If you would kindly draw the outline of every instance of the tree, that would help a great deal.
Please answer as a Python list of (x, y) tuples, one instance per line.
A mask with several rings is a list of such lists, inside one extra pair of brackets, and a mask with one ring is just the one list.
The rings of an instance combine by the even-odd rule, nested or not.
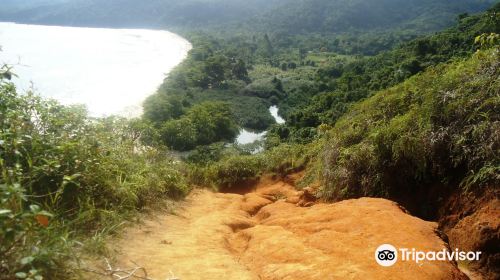
[(299, 55), (300, 61), (303, 61), (307, 56), (307, 50), (303, 48), (299, 48)]
[(169, 96), (166, 94), (157, 94), (151, 96), (147, 98), (143, 105), (144, 109), (144, 116), (146, 119), (155, 123), (162, 123), (169, 120), (174, 119), (179, 117), (185, 113), (185, 107), (182, 100), (178, 97), (174, 96)]
[(228, 60), (225, 56), (221, 55), (214, 55), (207, 59), (205, 62), (204, 72), (207, 78), (208, 83), (208, 87), (213, 88), (220, 88), (225, 80), (226, 78), (226, 72), (225, 74), (226, 69), (229, 69)]
[(197, 146), (204, 145), (208, 145), (216, 142), (225, 141), (232, 142), (237, 135), (239, 131), (229, 104), (222, 102), (205, 102), (193, 106), (184, 116), (179, 119), (166, 122), (163, 126), (162, 131), (162, 138), (166, 145), (174, 149), (183, 151), (193, 149)]
[(234, 64), (232, 68), (232, 74), (234, 77), (235, 78), (246, 82), (250, 82), (250, 80), (248, 76), (248, 71), (245, 63), (242, 59), (238, 59)]
[(264, 37), (264, 46), (265, 52), (268, 57), (268, 58), (272, 58), (274, 54), (274, 49), (269, 38), (268, 34), (265, 34)]

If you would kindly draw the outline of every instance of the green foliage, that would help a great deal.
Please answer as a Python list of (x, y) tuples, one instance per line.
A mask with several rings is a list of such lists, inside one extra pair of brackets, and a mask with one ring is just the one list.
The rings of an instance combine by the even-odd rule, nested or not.
[[(280, 108), (284, 109), (287, 122), (286, 126), (287, 133), (281, 135), (282, 141), (310, 141), (311, 136), (305, 128), (315, 129), (322, 124), (333, 125), (340, 117), (346, 113), (350, 105), (369, 96), (377, 91), (400, 83), (410, 77), (423, 71), (428, 68), (454, 59), (468, 57), (475, 52), (474, 42), (477, 36), (479, 41), (483, 38), (480, 34), (499, 32), (498, 7), (494, 7), (487, 12), (479, 15), (463, 17), (457, 26), (436, 34), (419, 38), (403, 44), (399, 47), (372, 57), (349, 58), (345, 57), (335, 57), (324, 62), (319, 68), (313, 79), (317, 88), (309, 87), (309, 91), (301, 91), (302, 98), (293, 98), (292, 94), (286, 90), (287, 97), (279, 103)], [(282, 79), (285, 88), (287, 88), (286, 80)], [(305, 138), (301, 139), (302, 134)]]
[(278, 100), (283, 98), (283, 86), (280, 80), (273, 78), (264, 79), (256, 80), (251, 83), (244, 88), (242, 93), (246, 95), (260, 97), (258, 98), (271, 99)]
[[(238, 124), (242, 127), (259, 131), (271, 128), (268, 138), (271, 146), (288, 142), (305, 144), (317, 138), (317, 127), (322, 124), (332, 125), (344, 114), (352, 104), (372, 95), (376, 91), (398, 84), (430, 67), (461, 57), (467, 57), (475, 51), (474, 39), (482, 33), (498, 33), (498, 5), (480, 15), (461, 15), (455, 27), (433, 35), (418, 38), (402, 44), (393, 50), (371, 57), (340, 55), (329, 50), (339, 51), (353, 45), (352, 39), (337, 36), (351, 36), (337, 34), (333, 40), (337, 47), (332, 47), (320, 36), (303, 40), (319, 44), (315, 46), (304, 45), (300, 39), (280, 34), (259, 34), (245, 33), (232, 36), (189, 34), (194, 46), (187, 60), (166, 79), (159, 92), (145, 103), (145, 118), (159, 127), (163, 127), (165, 122), (181, 118), (192, 105), (208, 101), (223, 101), (229, 103)], [(169, 145), (184, 150), (197, 146), (196, 133), (191, 124), (184, 119), (167, 125), (171, 132), (179, 132), (186, 140), (172, 139)], [(282, 116), (288, 121), (285, 125), (271, 127), (275, 122), (267, 110), (270, 105), (278, 105)], [(371, 39), (366, 36), (361, 36), (357, 39), (359, 44), (371, 45)], [(378, 53), (363, 47), (349, 53)], [(383, 36), (375, 32), (371, 35), (382, 41)], [(356, 2), (351, 4), (355, 6), (373, 4)], [(386, 49), (390, 44), (384, 42), (382, 49)], [(331, 5), (321, 0), (321, 5)], [(406, 40), (414, 36), (403, 36)], [(398, 37), (392, 33), (386, 36)], [(393, 42), (401, 41), (392, 37)], [(181, 142), (185, 142), (185, 147), (181, 147)], [(459, 7), (465, 3), (456, 3)], [(182, 134), (178, 131), (185, 128)]]
[[(166, 26), (170, 28), (196, 28), (224, 34), (231, 34), (245, 31), (267, 33), (270, 40), (263, 40), (262, 55), (274, 55), (277, 48), (301, 45), (307, 49), (311, 46), (317, 45), (328, 48), (332, 51), (345, 50), (359, 53), (359, 49), (374, 49), (383, 50), (395, 45), (403, 39), (427, 32), (433, 32), (451, 25), (458, 15), (466, 13), (476, 13), (484, 10), (493, 4), (496, 0), (457, 0), (453, 1), (439, 0), (307, 0), (186, 0), (182, 1), (170, 0), (146, 0), (139, 3), (133, 0), (125, 0), (106, 2), (89, 0), (59, 1), (22, 1), (4, 0), (2, 4), (5, 8), (0, 11), (0, 20), (63, 25), (162, 28)], [(341, 35), (328, 38), (324, 35), (332, 34)]]
[(94, 119), (87, 117), (86, 110), (80, 107), (65, 107), (53, 101), (45, 101), (31, 93), (19, 95), (12, 83), (0, 79), (0, 275), (0, 279), (42, 279), (65, 279), (68, 275), (65, 266), (76, 255), (73, 240), (103, 232), (105, 228), (113, 228), (115, 224), (146, 206), (166, 198), (179, 198), (187, 193), (188, 187), (177, 163), (169, 158), (161, 148), (144, 145), (156, 137), (148, 124), (135, 120), (130, 121), (116, 118)]
[[(166, 121), (185, 119), (176, 124), (186, 123), (185, 116), (192, 106), (206, 102), (217, 102), (221, 101), (227, 103), (230, 107), (237, 124), (248, 129), (263, 130), (275, 122), (268, 110), (271, 102), (255, 94), (245, 91), (247, 84), (251, 82), (249, 75), (249, 65), (255, 58), (255, 45), (250, 38), (236, 38), (226, 41), (222, 39), (218, 40), (206, 35), (201, 36), (194, 34), (191, 38), (194, 42), (194, 47), (185, 61), (172, 72), (162, 85), (158, 93), (148, 98), (144, 104), (144, 118), (152, 123), (157, 127), (165, 126)], [(189, 149), (197, 145), (195, 137), (187, 140), (188, 144), (180, 149)], [(172, 122), (169, 128), (175, 130)], [(194, 134), (186, 132), (186, 136)], [(180, 145), (170, 145), (176, 148)]]
[(480, 45), (483, 48), (491, 48), (500, 44), (500, 35), (495, 33), (492, 33), (488, 34), (483, 34), (475, 38), (475, 43)]
[(266, 26), (273, 26), (275, 30), (287, 33), (305, 33), (309, 32), (326, 33), (341, 33), (349, 31), (369, 30), (376, 31), (384, 28), (396, 30), (405, 28), (416, 32), (435, 31), (452, 24), (458, 14), (466, 12), (479, 12), (492, 5), (495, 1), (480, 1), (458, 0), (451, 3), (447, 1), (415, 0), (379, 0), (375, 1), (353, 0), (311, 0), (307, 1), (292, 1), (264, 14), (262, 20)]
[(309, 145), (294, 145), (284, 144), (270, 149), (263, 153), (262, 158), (264, 165), (263, 171), (268, 172), (282, 176), (304, 169), (316, 154), (314, 143)]
[(144, 114), (144, 118), (150, 121), (153, 121), (157, 123), (160, 123), (181, 117), (185, 113), (186, 109), (190, 104), (180, 98), (176, 96), (168, 96), (165, 94), (156, 94), (152, 95), (145, 100), (143, 106)]
[(189, 109), (186, 115), (179, 119), (170, 121), (164, 123), (162, 129), (162, 138), (166, 145), (177, 150), (190, 150), (200, 145), (207, 145), (215, 142), (224, 141), (233, 141), (239, 131), (230, 108), (228, 104), (220, 102), (205, 102), (196, 105)]
[(192, 163), (200, 164), (204, 165), (211, 162), (219, 161), (223, 156), (226, 150), (227, 150), (224, 143), (214, 143), (214, 144), (202, 146), (199, 146), (190, 153), (186, 159), (187, 162)]
[[(189, 191), (188, 183), (216, 188), (230, 188), (257, 178), (264, 172), (281, 176), (308, 168), (308, 183), (322, 177), (322, 197), (333, 200), (361, 196), (390, 196), (403, 189), (410, 193), (420, 187), (443, 181), (460, 181), (463, 188), (499, 183), (499, 64), (498, 60), (499, 4), (482, 15), (459, 14), (457, 26), (439, 33), (414, 39), (417, 35), (449, 25), (459, 12), (474, 12), (484, 9), (491, 1), (478, 5), (477, 0), (445, 1), (378, 0), (374, 1), (317, 0), (259, 1), (177, 1), (124, 1), (118, 10), (112, 2), (88, 5), (87, 0), (78, 0), (37, 18), (37, 10), (24, 14), (29, 20), (122, 26), (132, 7), (137, 18), (125, 24), (146, 26), (219, 24), (238, 23), (225, 31), (211, 31), (213, 35), (186, 33), (194, 46), (187, 59), (167, 77), (158, 92), (144, 102), (144, 118), (137, 120), (89, 118), (84, 108), (62, 106), (56, 102), (43, 100), (31, 94), (18, 95), (13, 85), (5, 81), (13, 75), (7, 66), (0, 70), (0, 279), (65, 279), (67, 259), (75, 256), (75, 240), (91, 236), (89, 243), (102, 244), (102, 234), (113, 233), (124, 218), (164, 198), (180, 198)], [(250, 148), (226, 146), (238, 134), (239, 126), (259, 130), (269, 129), (263, 153), (253, 154)], [(193, 150), (185, 165), (169, 158), (162, 145), (179, 150)], [(267, 109), (276, 104), (288, 123), (276, 126)], [(477, 48), (490, 49), (479, 51), (467, 61), (459, 60), (473, 54)], [(241, 23), (251, 18), (250, 31)], [(447, 67), (437, 65), (456, 61)], [(0, 11), (0, 17), (12, 16)], [(150, 16), (152, 9), (160, 16)], [(11, 0), (3, 5), (15, 6)]]
[(242, 149), (224, 149), (220, 146), (213, 146), (201, 149), (197, 149), (188, 159), (190, 163), (187, 176), (189, 181), (196, 185), (211, 187), (215, 189), (231, 188), (256, 179), (263, 173), (269, 173), (282, 176), (305, 169), (305, 168), (319, 152), (319, 147), (318, 143), (306, 145), (288, 145), (284, 144), (256, 154), (252, 154)]
[(209, 90), (207, 91), (201, 92), (193, 96), (191, 100), (195, 104), (206, 102), (222, 102), (227, 103), (230, 107), (235, 120), (239, 126), (252, 130), (260, 131), (265, 129), (275, 122), (269, 111), (271, 105), (269, 101), (257, 97), (244, 95), (225, 90), (226, 91), (219, 91)]
[(500, 119), (500, 105), (499, 100), (500, 85), (498, 79), (499, 73), (498, 47), (485, 52), (479, 52), (468, 60), (430, 69), (400, 85), (381, 92), (354, 107), (340, 119), (329, 133), (328, 143), (324, 150), (323, 197), (336, 200), (352, 197), (367, 196), (388, 196), (403, 191), (442, 182), (447, 180), (462, 181), (462, 186), (467, 188), (498, 183), (500, 179), (499, 169), (500, 163), (498, 134)]
[(0, 256), (2, 257), (0, 263), (0, 279), (14, 279), (14, 277), (22, 279), (43, 279), (43, 275), (52, 274), (58, 274), (57, 270), (64, 271), (65, 268), (64, 259), (70, 257), (67, 251), (68, 243), (61, 235), (60, 239), (54, 237), (54, 227), (47, 228), (43, 221), (47, 220), (54, 215), (42, 210), (39, 205), (28, 203), (28, 198), (23, 188), (18, 184), (5, 183), (0, 185)]
[(216, 162), (209, 166), (206, 179), (219, 188), (224, 188), (237, 186), (237, 185), (256, 178), (260, 171), (261, 162), (259, 157), (255, 157), (250, 155), (242, 155), (240, 156), (232, 156)]

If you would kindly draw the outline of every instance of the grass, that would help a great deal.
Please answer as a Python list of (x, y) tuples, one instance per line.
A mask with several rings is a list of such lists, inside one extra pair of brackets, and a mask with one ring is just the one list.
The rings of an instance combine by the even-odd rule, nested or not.
[(392, 88), (382, 91), (353, 107), (345, 116), (340, 119), (329, 133), (327, 143), (322, 153), (324, 167), (322, 197), (333, 200), (364, 196), (381, 196), (386, 197), (405, 188), (409, 190), (413, 188), (426, 186), (452, 179), (461, 181), (462, 188), (469, 188), (498, 183), (499, 175), (498, 149), (492, 148), (498, 146), (499, 104), (498, 94), (500, 87), (497, 77), (499, 76), (498, 47), (490, 50), (477, 52), (472, 58), (447, 65), (435, 67)]
[(116, 118), (95, 119), (88, 117), (85, 108), (63, 106), (53, 101), (44, 100), (31, 93), (20, 95), (9, 81), (0, 79), (0, 280), (21, 279), (66, 279), (74, 271), (71, 265), (77, 262), (79, 254), (85, 252), (103, 253), (103, 244), (106, 236), (115, 232), (129, 219), (141, 211), (165, 200), (182, 198), (190, 190), (182, 173), (180, 164), (169, 157), (166, 150), (162, 146), (145, 144), (143, 127), (132, 121)]

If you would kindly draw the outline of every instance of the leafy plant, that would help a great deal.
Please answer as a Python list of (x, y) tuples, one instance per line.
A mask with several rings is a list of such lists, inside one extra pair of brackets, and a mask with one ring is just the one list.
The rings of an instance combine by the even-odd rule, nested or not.
[(145, 207), (160, 203), (165, 199), (175, 199), (183, 197), (189, 190), (178, 163), (167, 155), (167, 150), (153, 141), (156, 137), (147, 124), (139, 121), (114, 118), (95, 119), (88, 117), (85, 108), (77, 106), (63, 106), (54, 101), (46, 101), (32, 93), (18, 94), (13, 83), (0, 78), (0, 279), (66, 279), (71, 273), (70, 265), (77, 264), (76, 257), (81, 248), (75, 240), (84, 239), (106, 229), (113, 229), (125, 219)]

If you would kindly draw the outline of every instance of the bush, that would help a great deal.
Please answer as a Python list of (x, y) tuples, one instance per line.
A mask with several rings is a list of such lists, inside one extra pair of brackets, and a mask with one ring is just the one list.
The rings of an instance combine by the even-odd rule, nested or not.
[(188, 111), (186, 115), (179, 119), (166, 122), (163, 126), (162, 130), (163, 140), (165, 144), (174, 149), (183, 151), (192, 149), (200, 145), (207, 145), (215, 142), (224, 141), (233, 141), (239, 131), (232, 114), (229, 104), (221, 102), (205, 102), (194, 106)]
[[(307, 145), (293, 145), (283, 144), (258, 154), (248, 154), (245, 150), (231, 149), (227, 148), (223, 150), (215, 148), (198, 149), (190, 159), (200, 159), (200, 155), (203, 155), (200, 161), (192, 161), (188, 167), (187, 177), (191, 183), (200, 186), (211, 187), (215, 189), (232, 188), (245, 183), (255, 180), (262, 174), (267, 173), (282, 176), (302, 170), (307, 166), (318, 153), (319, 143), (314, 143)], [(208, 159), (213, 153), (215, 151), (216, 157), (212, 159)], [(318, 177), (314, 174), (310, 174), (314, 176), (314, 179)], [(317, 171), (313, 167), (312, 171)]]
[(17, 183), (5, 183), (0, 185), (0, 275), (0, 279), (43, 279), (43, 275), (49, 275), (61, 277), (66, 269), (65, 260), (72, 257), (69, 253), (69, 246), (73, 244), (65, 239), (63, 235), (49, 221), (54, 215), (40, 209), (41, 207), (28, 201), (28, 197), (25, 190)]
[(350, 112), (340, 119), (330, 132), (328, 143), (323, 152), (324, 166), (322, 196), (334, 200), (363, 196), (386, 196), (416, 187), (438, 183), (448, 180), (461, 181), (461, 185), (467, 188), (499, 183), (500, 177), (499, 173), (500, 123), (500, 103), (498, 97), (500, 86), (497, 78), (499, 74), (498, 47), (487, 51), (480, 51), (468, 60), (431, 69), (393, 88), (383, 91), (353, 107)]
[(147, 146), (143, 143), (153, 143), (154, 135), (148, 125), (137, 120), (130, 121), (118, 118), (92, 119), (88, 117), (85, 108), (63, 106), (53, 101), (46, 101), (30, 93), (19, 95), (12, 83), (0, 79), (0, 279), (67, 279), (68, 273), (65, 268), (68, 260), (75, 256), (73, 240), (98, 232), (107, 232), (109, 228), (115, 228), (115, 224), (147, 205), (165, 198), (179, 198), (187, 193), (188, 188), (177, 163), (169, 158), (161, 147)]
[(256, 179), (259, 174), (262, 165), (261, 158), (249, 155), (242, 155), (238, 156), (231, 156), (220, 161), (212, 164), (208, 167), (208, 172), (207, 176), (212, 183), (219, 188), (230, 188), (247, 181)]
[(311, 158), (310, 148), (312, 145), (307, 146), (295, 144), (296, 145), (283, 144), (264, 152), (261, 156), (263, 158), (264, 166), (263, 171), (273, 173), (282, 176), (298, 171), (305, 168)]
[(242, 93), (246, 95), (259, 97), (260, 98), (269, 99), (273, 97), (280, 99), (284, 98), (283, 88), (282, 84), (280, 80), (275, 78), (262, 79), (254, 81), (243, 89)]

